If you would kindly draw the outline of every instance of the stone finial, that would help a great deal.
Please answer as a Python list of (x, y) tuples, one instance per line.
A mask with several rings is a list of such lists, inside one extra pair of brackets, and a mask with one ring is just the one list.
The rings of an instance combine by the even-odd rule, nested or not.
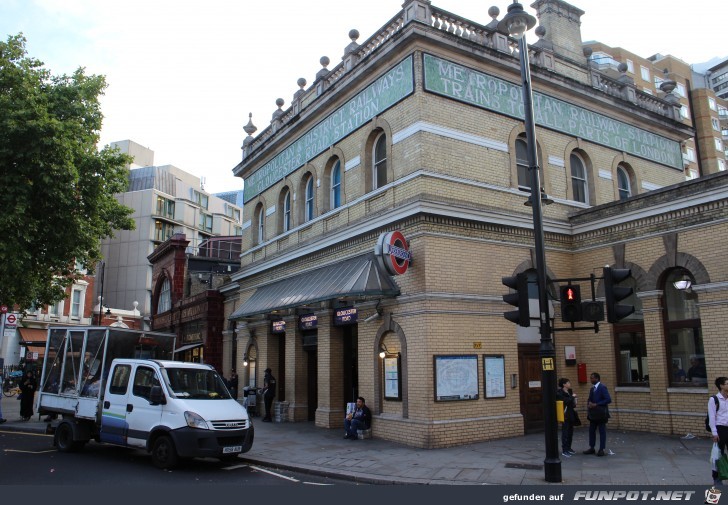
[(664, 79), (659, 87), (661, 91), (666, 93), (665, 100), (674, 105), (679, 103), (679, 98), (672, 92), (676, 88), (677, 82), (669, 78), (669, 72), (667, 68), (663, 71)]
[(297, 84), (300, 88), (293, 94), (294, 107), (297, 107), (296, 101), (304, 94), (305, 94), (305, 87), (307, 83), (306, 79), (302, 77), (297, 80)]
[(626, 63), (622, 62), (618, 65), (617, 69), (620, 73), (618, 80), (623, 83), (630, 84), (634, 84), (634, 79), (627, 74), (628, 67)]
[(330, 59), (326, 56), (322, 56), (319, 61), (322, 67), (323, 67), (316, 75), (316, 79), (318, 80), (328, 75), (329, 71), (327, 68), (330, 62)]
[(485, 26), (492, 30), (497, 31), (498, 19), (497, 19), (500, 13), (500, 9), (497, 6), (493, 6), (488, 9), (488, 15), (492, 18), (490, 22)]
[(247, 124), (243, 127), (244, 131), (248, 134), (249, 138), (256, 130), (257, 132), (257, 128), (252, 122), (252, 113), (249, 113), (249, 120)]
[(536, 33), (537, 37), (542, 38), (546, 35), (546, 29), (543, 25), (539, 25), (535, 30), (535, 35)]
[(249, 113), (249, 120), (247, 124), (243, 128), (247, 135), (241, 147), (243, 154), (243, 161), (249, 153), (250, 147), (254, 140), (252, 134), (258, 129), (252, 122), (252, 113)]
[(344, 59), (350, 54), (357, 50), (360, 46), (356, 42), (360, 35), (359, 31), (355, 29), (350, 30), (348, 35), (351, 41), (346, 47), (342, 59)]
[(271, 122), (273, 122), (279, 119), (284, 113), (282, 110), (282, 106), (284, 105), (284, 101), (282, 98), (278, 98), (275, 103), (278, 108), (272, 115), (272, 119)]

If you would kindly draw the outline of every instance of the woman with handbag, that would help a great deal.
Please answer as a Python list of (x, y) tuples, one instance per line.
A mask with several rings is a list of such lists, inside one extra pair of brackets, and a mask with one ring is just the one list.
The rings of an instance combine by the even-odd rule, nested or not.
[(569, 458), (576, 453), (571, 447), (572, 443), (574, 426), (581, 425), (575, 410), (577, 402), (577, 395), (572, 393), (570, 380), (567, 378), (560, 378), (558, 382), (559, 388), (556, 393), (556, 399), (563, 401), (564, 415), (564, 420), (562, 426), (562, 456)]
[[(600, 375), (595, 372), (590, 375), (590, 380), (593, 386), (590, 391), (587, 406), (587, 417), (590, 421), (589, 430), (589, 449), (585, 450), (583, 454), (595, 454), (600, 457), (605, 455), (604, 451), (606, 443), (606, 426), (609, 416), (608, 405), (612, 401), (609, 393), (607, 387), (600, 382)], [(596, 432), (597, 428), (599, 430), (600, 438), (599, 450), (595, 452)]]

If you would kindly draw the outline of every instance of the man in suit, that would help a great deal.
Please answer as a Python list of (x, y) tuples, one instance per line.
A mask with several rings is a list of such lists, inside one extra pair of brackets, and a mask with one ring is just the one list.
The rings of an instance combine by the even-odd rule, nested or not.
[[(605, 455), (604, 450), (606, 442), (606, 424), (609, 418), (608, 405), (612, 402), (611, 397), (606, 386), (600, 382), (600, 375), (595, 372), (590, 375), (591, 384), (593, 385), (590, 391), (587, 406), (587, 417), (590, 421), (589, 430), (589, 449), (584, 451), (584, 454), (595, 454), (600, 457)], [(595, 452), (596, 434), (597, 429), (599, 430), (600, 438), (599, 450)]]

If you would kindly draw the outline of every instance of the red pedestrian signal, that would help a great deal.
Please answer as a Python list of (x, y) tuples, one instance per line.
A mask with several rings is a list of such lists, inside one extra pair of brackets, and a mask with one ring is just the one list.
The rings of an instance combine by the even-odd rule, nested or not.
[(563, 322), (575, 322), (582, 321), (582, 308), (581, 301), (580, 286), (575, 285), (560, 286), (561, 313)]

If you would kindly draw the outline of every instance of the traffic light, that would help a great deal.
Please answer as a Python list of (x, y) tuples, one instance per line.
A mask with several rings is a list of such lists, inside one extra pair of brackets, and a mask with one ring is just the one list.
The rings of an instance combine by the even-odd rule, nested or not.
[(631, 276), (631, 269), (619, 269), (608, 267), (603, 268), (607, 316), (607, 322), (612, 323), (617, 322), (633, 313), (636, 308), (632, 305), (623, 305), (618, 303), (633, 294), (633, 289), (630, 287), (623, 287), (616, 285)]
[(504, 312), (504, 317), (508, 320), (524, 327), (530, 326), (530, 318), (527, 274), (521, 273), (517, 275), (509, 277), (502, 277), (502, 283), (517, 292), (503, 295), (503, 301), (518, 308), (518, 310)]
[(582, 320), (582, 306), (581, 301), (580, 286), (576, 285), (566, 285), (560, 287), (561, 314), (563, 322), (577, 322)]

